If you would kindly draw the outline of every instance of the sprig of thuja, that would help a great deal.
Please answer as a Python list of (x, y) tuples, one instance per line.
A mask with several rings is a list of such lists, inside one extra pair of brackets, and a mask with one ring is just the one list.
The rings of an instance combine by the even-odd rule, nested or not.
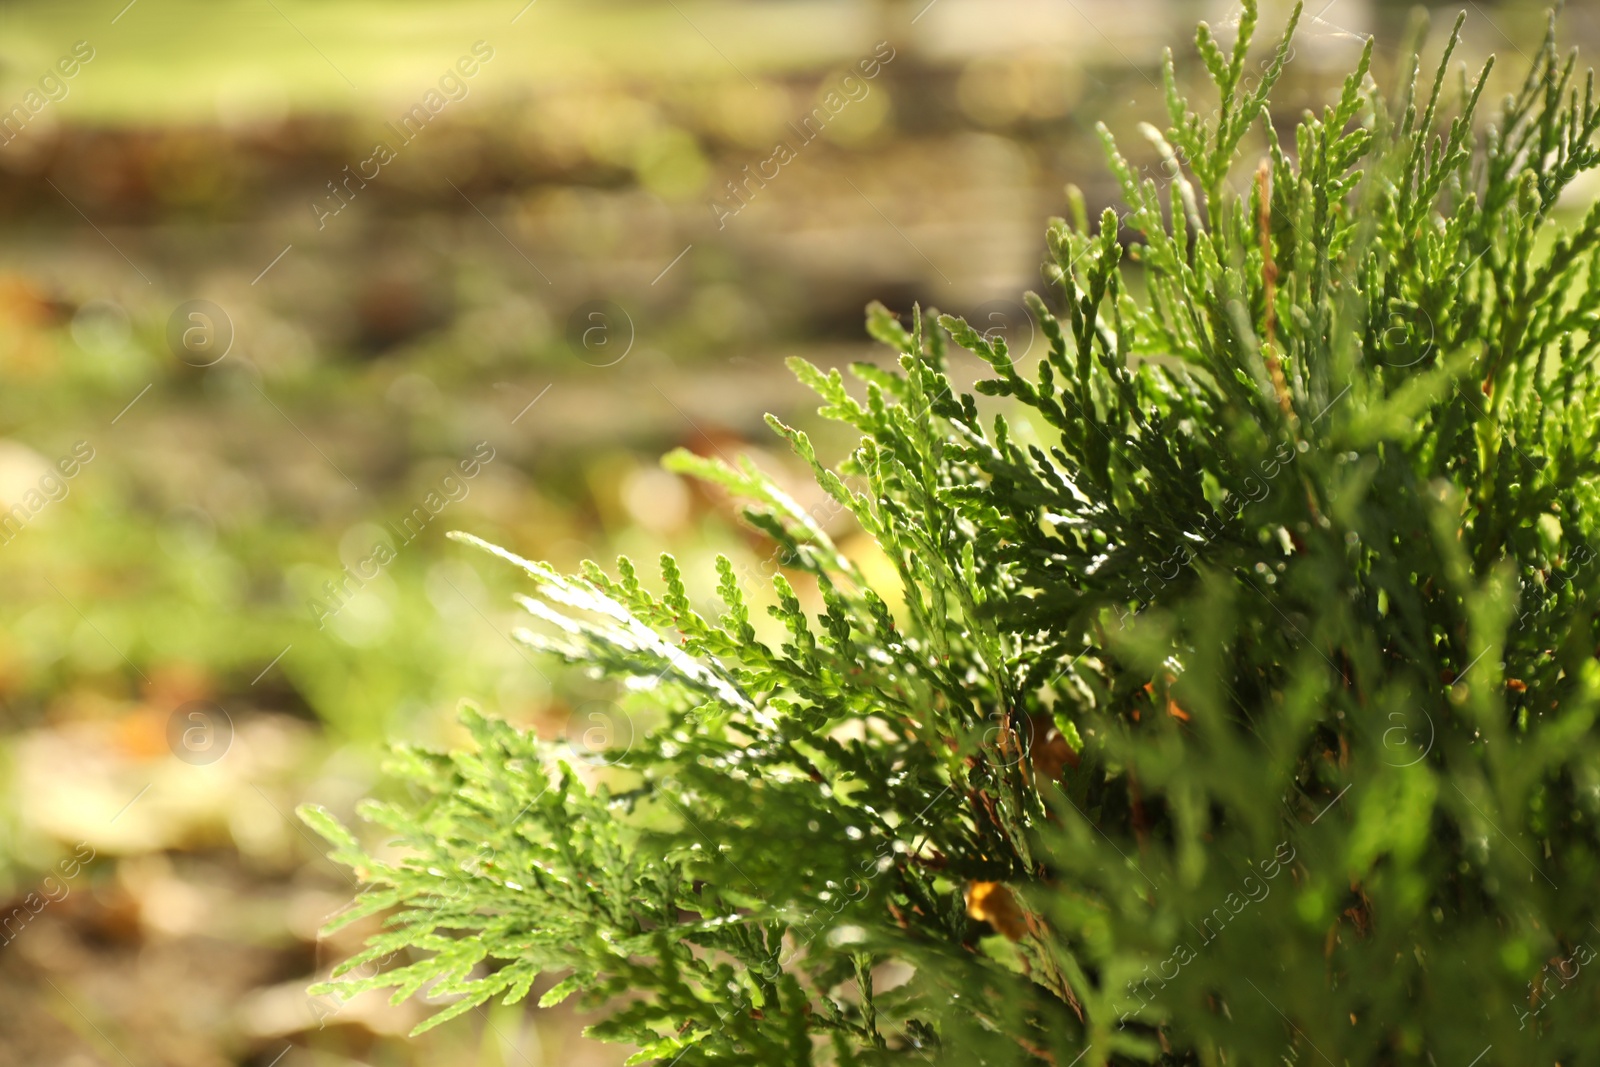
[[(859, 442), (839, 463), (823, 462), (806, 433), (768, 417), (841, 516), (875, 546), (870, 569), (759, 469), (675, 452), (666, 465), (730, 490), (784, 567), (764, 591), (719, 557), (716, 617), (698, 611), (673, 557), (649, 585), (631, 560), (570, 575), (467, 537), (526, 576), (527, 645), (623, 685), (640, 727), (628, 749), (597, 771), (565, 746), (467, 710), (472, 747), (444, 754), (399, 748), (391, 772), (409, 791), (361, 810), (400, 846), (377, 855), (324, 811), (303, 812), (367, 886), (339, 924), (382, 916), (383, 929), (321, 989), (447, 1001), (421, 1028), (556, 981), (539, 1001), (608, 1009), (590, 1032), (658, 1063), (1315, 1063), (1469, 1062), (1491, 1043), (1511, 1058), (1592, 1062), (1600, 986), (1550, 999), (1539, 961), (1567, 957), (1600, 914), (1584, 887), (1600, 874), (1596, 539), (1600, 207), (1572, 214), (1574, 189), (1596, 167), (1600, 104), (1551, 29), (1521, 84), (1491, 107), (1492, 64), (1458, 71), (1459, 19), (1427, 76), (1414, 48), (1391, 98), (1376, 84), (1371, 40), (1328, 104), (1280, 135), (1269, 98), (1290, 61), (1299, 8), (1265, 61), (1247, 66), (1258, 13), (1247, 1), (1231, 47), (1200, 27), (1197, 52), (1218, 104), (1195, 110), (1166, 56), (1167, 129), (1142, 129), (1166, 180), (1149, 177), (1100, 131), (1123, 204), (1092, 222), (1081, 194), (1047, 227), (1046, 294), (1027, 297), (1047, 347), (1031, 368), (961, 318), (869, 308), (866, 328), (894, 360), (840, 371), (790, 364)], [(951, 383), (952, 344), (989, 366), (972, 396)], [(404, 961), (364, 978), (342, 976), (386, 958)]]

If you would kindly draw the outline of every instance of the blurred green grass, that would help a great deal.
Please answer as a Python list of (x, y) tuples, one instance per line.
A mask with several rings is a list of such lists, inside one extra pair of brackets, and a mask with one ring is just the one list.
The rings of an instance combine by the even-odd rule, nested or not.
[(97, 49), (95, 58), (74, 81), (61, 112), (75, 121), (207, 121), (215, 117), (216, 93), (247, 114), (253, 106), (282, 107), (298, 112), (410, 103), (476, 39), (488, 42), (496, 54), (472, 89), (487, 95), (515, 96), (536, 87), (618, 75), (664, 84), (685, 77), (738, 75), (726, 54), (738, 56), (737, 70), (751, 76), (816, 70), (871, 50), (887, 9), (848, 0), (795, 0), (774, 4), (714, 2), (591, 4), (578, 7), (553, 0), (465, 0), (457, 3), (266, 0), (254, 3), (209, 3), (196, 0), (139, 0), (112, 24), (121, 3), (31, 3), (6, 5), (0, 90), (15, 97), (75, 41), (86, 40)]

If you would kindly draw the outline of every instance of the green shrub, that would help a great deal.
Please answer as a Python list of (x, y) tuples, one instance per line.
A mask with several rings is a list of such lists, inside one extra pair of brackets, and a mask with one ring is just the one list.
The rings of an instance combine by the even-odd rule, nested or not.
[[(1600, 862), (1595, 589), (1600, 207), (1569, 228), (1555, 213), (1563, 189), (1596, 164), (1600, 106), (1549, 38), (1493, 122), (1475, 121), (1487, 76), (1449, 78), (1453, 34), (1431, 81), (1411, 66), (1393, 102), (1368, 77), (1371, 43), (1335, 102), (1279, 143), (1266, 108), (1294, 32), (1247, 78), (1255, 5), (1246, 3), (1237, 45), (1224, 51), (1202, 25), (1198, 50), (1221, 101), (1210, 119), (1189, 111), (1167, 60), (1168, 131), (1145, 130), (1166, 168), (1143, 179), (1104, 138), (1128, 211), (1050, 223), (1047, 270), (1060, 312), (1029, 296), (1049, 349), (1025, 376), (1001, 341), (953, 318), (900, 320), (875, 305), (867, 329), (899, 355), (899, 372), (856, 366), (864, 394), (803, 362), (794, 369), (862, 439), (837, 469), (818, 462), (806, 434), (769, 420), (894, 567), (899, 588), (873, 588), (816, 521), (758, 472), (676, 453), (668, 465), (736, 490), (787, 572), (773, 579), (780, 641), (761, 640), (734, 565), (719, 559), (721, 618), (697, 614), (673, 558), (661, 559), (663, 592), (650, 592), (627, 559), (571, 577), (483, 545), (524, 569), (538, 597), (524, 603), (558, 637), (527, 641), (634, 687), (660, 721), (633, 741), (623, 768), (579, 772), (566, 747), (469, 713), (473, 751), (398, 755), (414, 798), (367, 811), (406, 847), (403, 861), (376, 860), (324, 812), (305, 813), (369, 885), (344, 921), (383, 912), (388, 927), (348, 969), (404, 952), (404, 965), (330, 988), (458, 997), (427, 1026), (501, 995), (514, 1002), (546, 971), (565, 976), (542, 1000), (610, 1007), (594, 1034), (643, 1047), (636, 1062), (749, 1063), (1575, 1064), (1600, 1062), (1600, 979), (1589, 973)], [(947, 336), (993, 368), (977, 392), (1008, 399), (989, 417), (945, 375)]]

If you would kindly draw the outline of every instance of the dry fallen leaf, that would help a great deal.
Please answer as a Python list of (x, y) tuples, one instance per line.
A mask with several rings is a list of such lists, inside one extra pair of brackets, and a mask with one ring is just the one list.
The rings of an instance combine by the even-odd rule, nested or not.
[(998, 932), (1010, 940), (1015, 941), (1020, 939), (1027, 930), (1022, 912), (1010, 890), (1000, 883), (978, 881), (969, 884), (966, 895), (967, 911), (972, 918), (987, 922)]
[(1079, 757), (1065, 737), (1053, 724), (1042, 726), (1036, 724), (1031, 749), (1033, 769), (1043, 781), (1059, 781), (1067, 767), (1076, 769), (1079, 763)]

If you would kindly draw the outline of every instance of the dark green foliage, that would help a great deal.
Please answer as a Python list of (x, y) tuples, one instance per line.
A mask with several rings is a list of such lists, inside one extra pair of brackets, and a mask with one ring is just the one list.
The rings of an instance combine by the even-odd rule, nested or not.
[(771, 421), (894, 566), (901, 588), (873, 590), (812, 519), (761, 476), (679, 453), (668, 464), (739, 491), (792, 577), (774, 579), (781, 642), (759, 641), (739, 573), (721, 561), (722, 618), (697, 614), (672, 559), (662, 559), (664, 594), (648, 592), (629, 563), (571, 578), (490, 548), (526, 569), (538, 598), (525, 603), (560, 636), (530, 643), (637, 685), (659, 722), (592, 791), (553, 745), (469, 714), (476, 751), (403, 754), (397, 769), (421, 799), (370, 810), (410, 851), (399, 865), (376, 862), (325, 814), (307, 814), (370, 885), (354, 914), (389, 913), (389, 930), (347, 968), (407, 948), (406, 965), (339, 987), (460, 995), (439, 1019), (503, 993), (515, 1001), (542, 970), (569, 975), (553, 993), (615, 1008), (596, 1033), (644, 1046), (639, 1062), (786, 1063), (1580, 1064), (1600, 1062), (1600, 976), (1590, 973), (1600, 877), (1596, 537), (1600, 208), (1568, 227), (1555, 214), (1562, 189), (1595, 164), (1600, 108), (1549, 38), (1522, 87), (1491, 119), (1478, 114), (1487, 72), (1451, 83), (1450, 45), (1431, 80), (1412, 67), (1392, 101), (1368, 77), (1371, 44), (1335, 102), (1280, 145), (1265, 104), (1289, 51), (1287, 33), (1252, 88), (1243, 75), (1256, 10), (1247, 3), (1236, 46), (1223, 51), (1201, 27), (1199, 52), (1222, 98), (1212, 119), (1188, 111), (1168, 62), (1169, 132), (1148, 131), (1167, 179), (1142, 178), (1105, 137), (1128, 211), (1050, 223), (1048, 268), (1061, 312), (1030, 296), (1050, 349), (1026, 374), (999, 341), (947, 316), (937, 326), (994, 369), (977, 391), (1000, 398), (1012, 422), (951, 389), (941, 330), (872, 308), (868, 331), (900, 354), (898, 374), (860, 366), (865, 394), (802, 362), (794, 368), (862, 442), (835, 471), (819, 463), (805, 434)]

